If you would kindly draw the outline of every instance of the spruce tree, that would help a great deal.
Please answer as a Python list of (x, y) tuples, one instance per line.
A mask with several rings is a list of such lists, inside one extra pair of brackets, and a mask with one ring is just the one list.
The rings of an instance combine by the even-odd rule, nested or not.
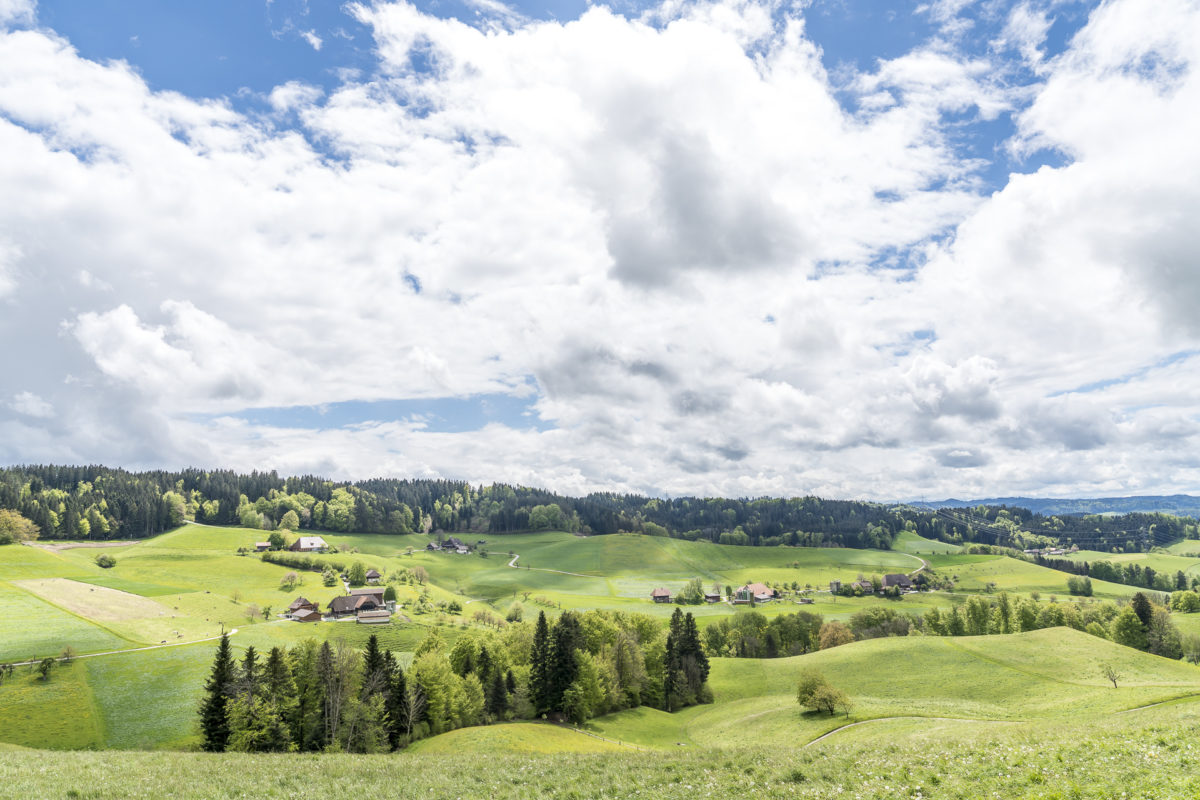
[(1153, 607), (1150, 601), (1145, 594), (1141, 592), (1137, 592), (1132, 599), (1131, 605), (1143, 626), (1148, 628), (1153, 616)]
[(228, 701), (233, 692), (233, 684), (235, 677), (235, 669), (228, 634), (223, 634), (220, 640), (209, 678), (205, 685), (206, 694), (200, 709), (203, 749), (212, 752), (221, 752), (225, 750), (229, 735), (229, 723), (227, 709)]
[(368, 639), (363, 658), (364, 670), (360, 696), (364, 700), (373, 694), (385, 692), (387, 688), (387, 678), (385, 666), (385, 658), (379, 647), (377, 635), (372, 633)]
[(553, 711), (561, 711), (563, 695), (576, 678), (578, 667), (575, 657), (575, 651), (583, 645), (582, 629), (577, 614), (569, 611), (561, 615), (553, 628), (551, 646), (548, 703), (548, 708)]
[(495, 670), (491, 681), (487, 699), (487, 713), (495, 720), (502, 720), (508, 709), (508, 693), (504, 679), (501, 675), (499, 670)]
[(493, 662), (485, 644), (480, 649), (478, 660), (475, 666), (475, 671), (482, 684), (486, 687), (491, 679), (491, 674), (493, 670)]
[(540, 611), (535, 630), (531, 659), (530, 682), (530, 693), (536, 713), (540, 714), (550, 710), (551, 687), (550, 682), (550, 669), (551, 645), (549, 628), (544, 611)]
[(239, 678), (236, 686), (238, 695), (245, 695), (252, 703), (260, 691), (262, 679), (261, 672), (257, 659), (257, 652), (253, 646), (248, 646), (242, 662)]
[(388, 737), (390, 746), (394, 749), (400, 746), (406, 730), (405, 723), (407, 716), (407, 709), (408, 699), (406, 674), (402, 668), (397, 668), (393, 673), (388, 690), (386, 709), (388, 714)]

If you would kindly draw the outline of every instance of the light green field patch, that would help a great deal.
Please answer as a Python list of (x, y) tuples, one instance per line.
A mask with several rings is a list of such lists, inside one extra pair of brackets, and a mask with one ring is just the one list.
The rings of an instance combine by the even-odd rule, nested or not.
[(62, 578), (48, 578), (16, 581), (15, 584), (72, 613), (90, 620), (103, 623), (148, 619), (161, 616), (170, 616), (168, 609), (156, 602), (131, 593)]
[(72, 551), (54, 552), (31, 545), (13, 545), (0, 546), (0, 580), (33, 579), (60, 576), (74, 577), (83, 574), (92, 574), (100, 571), (93, 565), (90, 569), (64, 556)]
[(902, 531), (893, 541), (891, 549), (906, 553), (918, 555), (949, 554), (961, 552), (962, 546), (940, 541), (927, 539), (911, 531)]
[(483, 727), (464, 728), (414, 743), (409, 749), (414, 754), (439, 754), (469, 752), (480, 755), (534, 753), (595, 753), (621, 751), (631, 749), (620, 744), (557, 725), (533, 723), (510, 723)]
[(80, 653), (103, 651), (130, 647), (131, 643), (107, 628), (91, 623), (46, 602), (31, 593), (10, 584), (0, 582), (0, 661), (13, 661), (59, 655), (65, 647), (70, 646)]
[(0, 740), (23, 746), (51, 749), (74, 749), (104, 746), (103, 727), (95, 706), (83, 662), (57, 665), (46, 682), (22, 667), (12, 678), (0, 683)]

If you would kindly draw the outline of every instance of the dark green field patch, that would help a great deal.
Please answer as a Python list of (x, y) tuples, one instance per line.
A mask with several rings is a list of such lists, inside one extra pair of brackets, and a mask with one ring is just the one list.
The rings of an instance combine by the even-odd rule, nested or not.
[(114, 589), (145, 597), (153, 597), (188, 593), (195, 590), (186, 588), (129, 580), (113, 575), (102, 575), (100, 576), (75, 578), (78, 582)]

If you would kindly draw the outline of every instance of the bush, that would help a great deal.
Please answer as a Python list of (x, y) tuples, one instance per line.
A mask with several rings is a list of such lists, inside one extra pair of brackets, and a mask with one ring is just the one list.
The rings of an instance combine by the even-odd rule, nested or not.
[(98, 567), (107, 569), (115, 566), (117, 562), (114, 557), (106, 553), (103, 553), (96, 556), (94, 560)]

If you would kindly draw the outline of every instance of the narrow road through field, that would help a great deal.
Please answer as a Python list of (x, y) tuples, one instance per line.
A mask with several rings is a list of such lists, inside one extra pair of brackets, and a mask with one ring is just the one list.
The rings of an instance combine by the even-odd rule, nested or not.
[[(219, 640), (222, 636), (220, 635), (182, 642), (175, 642), (149, 646), (75, 655), (70, 660), (136, 652), (172, 647), (177, 647), (210, 641)], [(41, 659), (21, 662), (15, 662), (10, 666), (25, 666), (40, 663)], [(238, 633), (240, 629), (234, 628), (227, 633), (231, 636)], [(55, 658), (55, 662), (68, 660), (60, 656)]]
[(809, 747), (837, 733), (853, 727), (870, 723), (898, 720), (960, 721), (967, 722), (988, 723), (1016, 724), (1020, 721), (1010, 720), (991, 720), (971, 718), (931, 717), (915, 715), (880, 717), (846, 724), (838, 727), (808, 742), (804, 747)]
[[(583, 574), (565, 571), (543, 568), (538, 568), (526, 567), (525, 569), (537, 571), (542, 571), (581, 577), (596, 578), (602, 578), (603, 576)], [(515, 562), (520, 558), (519, 554), (515, 554), (512, 559), (507, 565), (512, 568), (520, 569)]]

